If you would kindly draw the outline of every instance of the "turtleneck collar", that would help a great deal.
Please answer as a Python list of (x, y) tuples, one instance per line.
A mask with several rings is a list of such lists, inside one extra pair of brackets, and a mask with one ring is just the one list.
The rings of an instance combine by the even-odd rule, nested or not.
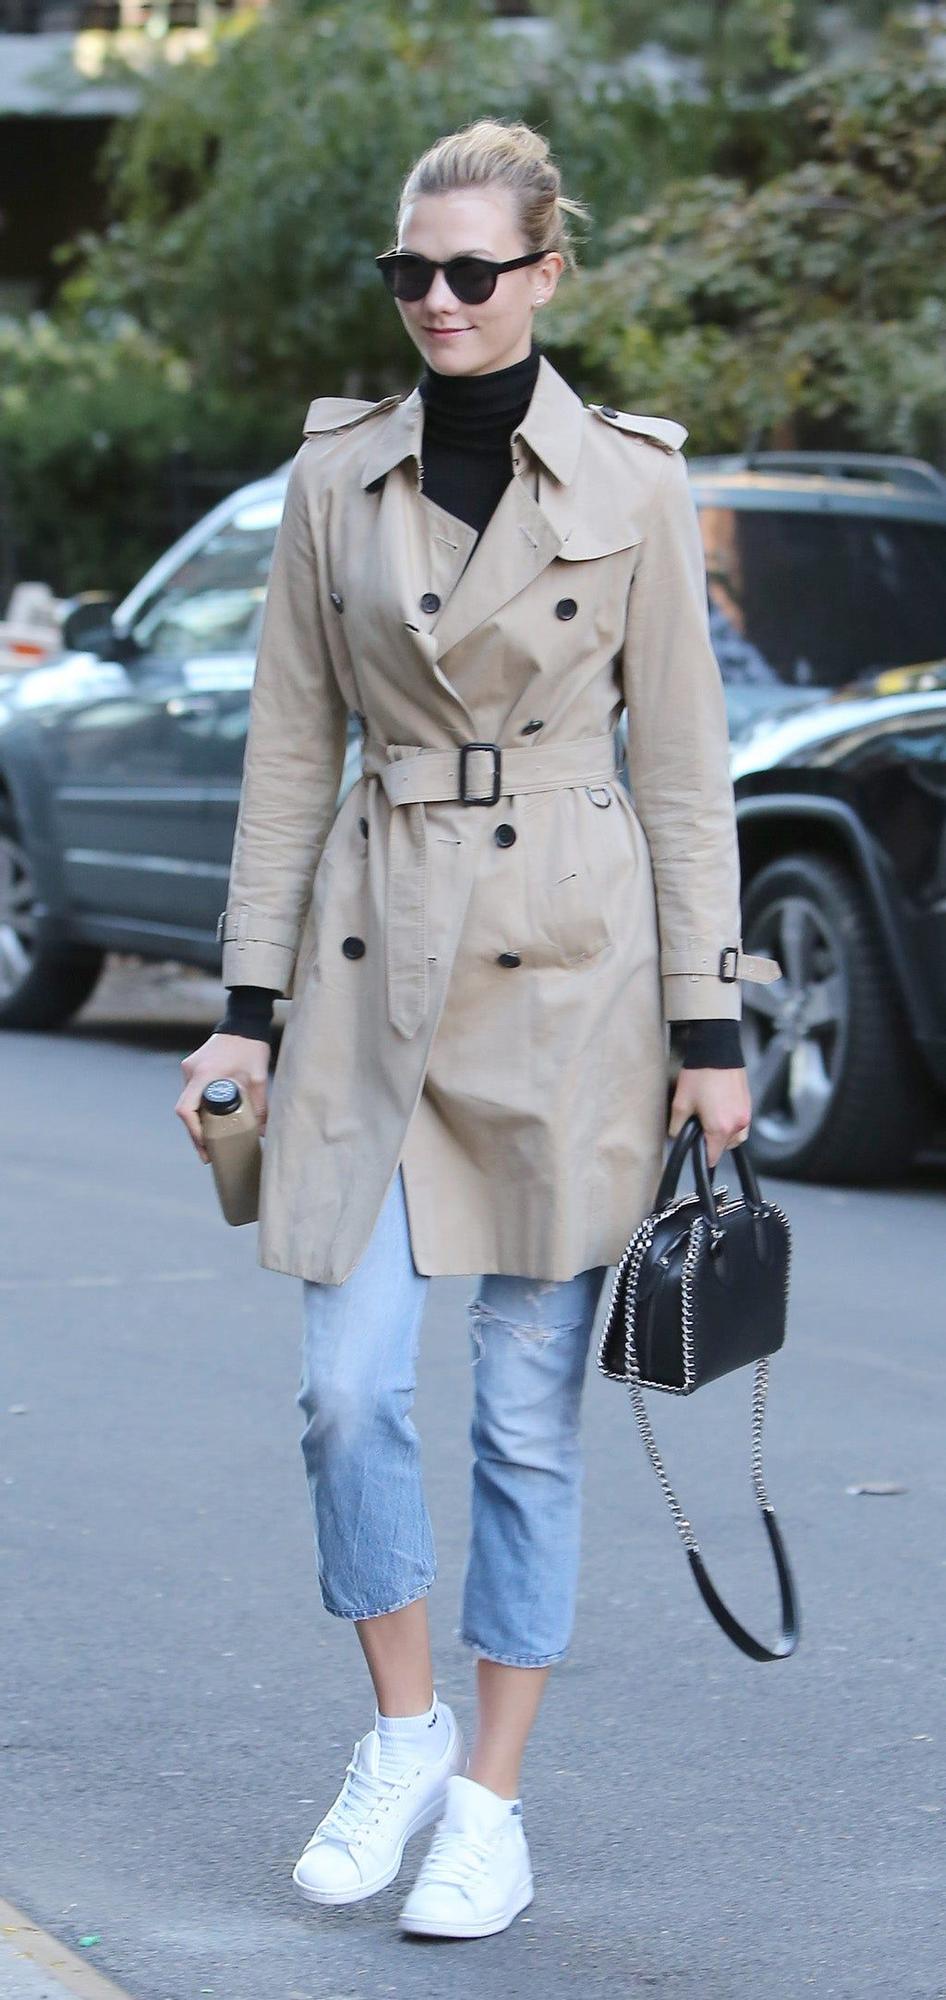
[(471, 450), (507, 449), (510, 432), (529, 407), (539, 370), (541, 351), (533, 340), (529, 354), (520, 361), (483, 374), (464, 376), (446, 376), (426, 366), (417, 386), (425, 408), (425, 437), (464, 445)]

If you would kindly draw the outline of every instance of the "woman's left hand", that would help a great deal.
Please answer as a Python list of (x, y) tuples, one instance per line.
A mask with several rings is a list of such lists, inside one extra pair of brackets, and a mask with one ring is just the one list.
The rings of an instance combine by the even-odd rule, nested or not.
[(668, 1136), (675, 1137), (691, 1114), (697, 1115), (706, 1137), (708, 1163), (711, 1170), (726, 1147), (742, 1143), (748, 1136), (752, 1113), (752, 1107), (746, 1069), (703, 1068), (689, 1069), (681, 1067), (672, 1101)]

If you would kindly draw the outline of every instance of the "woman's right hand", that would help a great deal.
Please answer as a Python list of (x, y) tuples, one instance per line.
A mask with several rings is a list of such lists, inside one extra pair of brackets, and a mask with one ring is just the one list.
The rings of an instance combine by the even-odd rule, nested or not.
[(182, 1060), (185, 1083), (174, 1108), (175, 1114), (181, 1118), (202, 1161), (208, 1164), (210, 1156), (204, 1144), (198, 1108), (203, 1090), (209, 1082), (222, 1078), (233, 1078), (248, 1099), (257, 1119), (261, 1136), (265, 1129), (268, 1107), (267, 1082), (269, 1073), (271, 1049), (269, 1040), (256, 1040), (245, 1036), (214, 1032), (194, 1053)]

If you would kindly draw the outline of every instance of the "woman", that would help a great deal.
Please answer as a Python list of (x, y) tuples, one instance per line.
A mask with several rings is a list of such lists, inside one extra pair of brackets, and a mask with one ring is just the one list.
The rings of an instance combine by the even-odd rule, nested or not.
[[(545, 142), (525, 126), (482, 121), (433, 145), (408, 175), (398, 209), (398, 247), (380, 266), (426, 369), (407, 398), (315, 400), (293, 465), (267, 593), (226, 911), (221, 919), (228, 1015), (188, 1060), (178, 1110), (203, 1158), (196, 1104), (207, 1079), (234, 1075), (265, 1119), (272, 995), (292, 997), (269, 1104), (260, 1218), (259, 1261), (304, 1283), (303, 1438), (324, 1607), (354, 1621), (376, 1694), (374, 1726), (357, 1742), (341, 1790), (297, 1862), (293, 1880), (316, 1903), (355, 1902), (393, 1880), (412, 1832), (438, 1824), (399, 1921), (405, 1931), (476, 1938), (503, 1929), (533, 1896), (519, 1789), (521, 1759), (550, 1668), (571, 1637), (579, 1548), (579, 1409), (589, 1338), (604, 1276), (653, 1198), (666, 1136), (668, 1021), (689, 1024), (670, 1128), (698, 1113), (714, 1160), (749, 1131), (750, 1102), (739, 1044), (739, 977), (774, 977), (778, 968), (740, 953), (738, 861), (723, 694), (708, 636), (702, 549), (675, 422), (584, 406), (533, 341), (533, 320), (572, 261), (565, 200)], [(417, 1337), (430, 1275), (476, 1273), (470, 1323), (474, 1386), (472, 1524), (460, 1636), (477, 1652), (478, 1724), (468, 1763), (453, 1713), (433, 1687), (425, 1601), (436, 1567), (412, 1419)], [(364, 725), (364, 774), (335, 814), (349, 712)], [(615, 773), (614, 730), (626, 702), (633, 805)]]

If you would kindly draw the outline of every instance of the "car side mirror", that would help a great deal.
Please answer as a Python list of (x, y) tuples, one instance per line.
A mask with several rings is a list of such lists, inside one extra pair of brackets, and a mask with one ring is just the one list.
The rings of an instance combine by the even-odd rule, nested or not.
[(129, 665), (139, 657), (142, 649), (130, 632), (121, 632), (115, 628), (112, 617), (118, 600), (104, 594), (88, 593), (78, 600), (63, 622), (62, 633), (65, 650), (92, 652), (101, 658)]
[(89, 651), (104, 656), (111, 650), (114, 636), (112, 622), (112, 615), (117, 605), (117, 599), (102, 593), (89, 592), (77, 599), (63, 621), (61, 635), (64, 648), (68, 651)]

